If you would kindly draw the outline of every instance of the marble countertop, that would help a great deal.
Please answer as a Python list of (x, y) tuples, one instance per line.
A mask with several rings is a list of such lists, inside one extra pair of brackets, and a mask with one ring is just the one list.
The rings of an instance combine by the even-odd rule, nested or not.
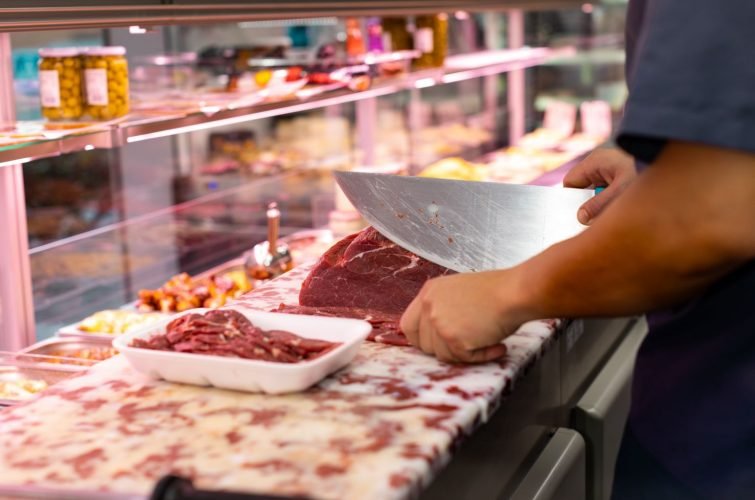
[[(486, 420), (517, 381), (554, 340), (557, 321), (530, 322), (505, 341), (509, 352), (500, 362), (471, 366), (446, 365), (413, 348), (365, 342), (353, 363), (305, 392), (278, 397), (175, 384), (150, 379), (134, 371), (121, 355), (102, 363), (80, 376), (59, 383), (31, 401), (0, 411), (0, 486), (34, 486), (61, 489), (81, 489), (147, 495), (161, 476), (172, 473), (191, 477), (198, 488), (232, 490), (330, 498), (386, 499), (404, 498), (420, 490), (449, 459), (456, 444)], [(270, 310), (282, 303), (295, 304), (307, 268), (299, 268), (237, 300), (231, 307)]]

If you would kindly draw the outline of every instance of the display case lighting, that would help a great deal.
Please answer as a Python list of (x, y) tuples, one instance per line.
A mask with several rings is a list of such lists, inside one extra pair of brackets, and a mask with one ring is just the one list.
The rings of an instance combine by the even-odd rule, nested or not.
[(437, 81), (433, 78), (422, 78), (417, 80), (414, 85), (416, 89), (420, 89), (430, 87), (435, 85)]
[(95, 146), (91, 144), (88, 144), (84, 146), (84, 150), (86, 151), (90, 151), (95, 149)]
[(129, 33), (132, 34), (144, 34), (148, 32), (148, 29), (141, 27), (137, 25), (132, 25), (134, 26), (129, 26)]
[(23, 164), (33, 160), (33, 158), (31, 157), (24, 157), (26, 158), (22, 158), (4, 162), (0, 162), (0, 167), (13, 166), (11, 165)]

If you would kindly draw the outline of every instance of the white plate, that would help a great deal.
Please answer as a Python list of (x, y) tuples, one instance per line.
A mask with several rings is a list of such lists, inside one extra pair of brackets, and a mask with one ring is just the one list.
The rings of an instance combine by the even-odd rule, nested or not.
[(372, 327), (368, 322), (360, 320), (238, 310), (256, 326), (266, 330), (284, 330), (303, 337), (342, 343), (338, 347), (313, 360), (291, 364), (229, 357), (134, 348), (130, 345), (135, 338), (148, 339), (157, 334), (164, 334), (166, 325), (171, 321), (186, 314), (203, 314), (211, 309), (194, 309), (174, 316), (169, 319), (117, 337), (113, 342), (113, 346), (124, 355), (136, 370), (150, 376), (174, 382), (244, 391), (277, 394), (304, 390), (346, 365), (353, 359)]

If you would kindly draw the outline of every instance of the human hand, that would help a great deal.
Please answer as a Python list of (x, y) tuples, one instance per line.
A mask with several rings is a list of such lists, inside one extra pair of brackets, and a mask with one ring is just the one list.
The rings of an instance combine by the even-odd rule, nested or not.
[(401, 320), (401, 329), (413, 345), (445, 362), (457, 362), (476, 363), (486, 362), (502, 357), (507, 351), (501, 340), (512, 334), (525, 321), (517, 311), (513, 299), (522, 296), (514, 292), (516, 282), (507, 270), (486, 272), (457, 274), (433, 279), (425, 283), (420, 292), (404, 313)]
[(633, 157), (616, 148), (596, 150), (568, 172), (563, 181), (564, 187), (581, 188), (591, 188), (607, 186), (604, 190), (583, 204), (578, 211), (577, 217), (580, 223), (589, 224), (602, 213), (605, 208), (629, 186), (637, 174)]

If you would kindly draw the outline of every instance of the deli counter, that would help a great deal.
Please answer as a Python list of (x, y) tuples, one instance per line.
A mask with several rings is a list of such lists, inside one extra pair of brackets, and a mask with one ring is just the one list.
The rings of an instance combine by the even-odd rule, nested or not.
[[(228, 2), (214, 9), (197, 2), (121, 5), (50, 8), (27, 4), (0, 9), (0, 218), (7, 232), (0, 250), (0, 492), (2, 498), (502, 498), (522, 499), (609, 498), (613, 464), (628, 408), (632, 359), (647, 328), (643, 318), (549, 319), (527, 323), (505, 341), (507, 354), (497, 362), (471, 366), (445, 364), (411, 347), (398, 329), (398, 318), (376, 310), (355, 315), (307, 305), (299, 293), (365, 223), (333, 181), (334, 169), (476, 181), (556, 186), (570, 167), (609, 138), (624, 99), (622, 63), (616, 29), (622, 23), (623, 4), (554, 1), (457, 4), (367, 2), (266, 6)], [(320, 376), (298, 376), (294, 365), (253, 390), (242, 367), (225, 383), (210, 364), (190, 363), (177, 375), (158, 347), (151, 366), (132, 359), (124, 339), (189, 318), (202, 322), (196, 311), (242, 314), (283, 340), (264, 356), (311, 356), (297, 346), (320, 346), (309, 364), (323, 366)], [(271, 312), (318, 314), (322, 327), (336, 331), (330, 346), (287, 336)], [(345, 329), (365, 325), (369, 322), (373, 331), (350, 344)]]

